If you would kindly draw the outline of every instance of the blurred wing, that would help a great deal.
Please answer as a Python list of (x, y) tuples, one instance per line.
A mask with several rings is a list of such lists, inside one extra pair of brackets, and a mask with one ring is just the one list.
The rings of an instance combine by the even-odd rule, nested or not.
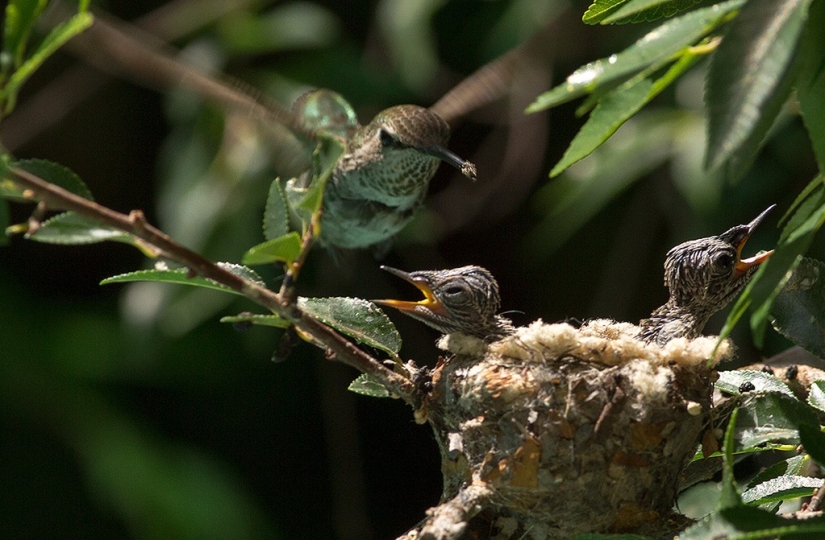
[(261, 92), (239, 82), (223, 82), (176, 58), (175, 50), (157, 38), (125, 22), (97, 13), (95, 17), (95, 23), (84, 33), (73, 39), (67, 46), (73, 52), (102, 71), (122, 77), (127, 77), (138, 84), (162, 91), (166, 91), (181, 86), (218, 106), (252, 119), (258, 123), (270, 141), (269, 149), (279, 173), (286, 177), (293, 176), (305, 169), (308, 162), (305, 140), (311, 139), (311, 134), (297, 133), (292, 114), (280, 104), (266, 98)]

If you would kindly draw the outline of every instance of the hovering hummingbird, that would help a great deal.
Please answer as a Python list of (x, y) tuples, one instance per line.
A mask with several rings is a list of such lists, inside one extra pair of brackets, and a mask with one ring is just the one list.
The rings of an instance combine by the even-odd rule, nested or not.
[(748, 258), (742, 258), (742, 250), (753, 232), (775, 205), (772, 205), (749, 223), (735, 226), (720, 235), (688, 241), (674, 247), (668, 252), (665, 263), (664, 282), (669, 291), (668, 302), (652, 312), (651, 317), (640, 321), (641, 330), (639, 338), (662, 346), (672, 339), (679, 337), (694, 338), (699, 336), (710, 317), (723, 308), (745, 287), (761, 264), (771, 256), (773, 250), (760, 253)]
[(238, 85), (221, 82), (176, 59), (171, 49), (124, 22), (98, 15), (93, 26), (71, 44), (88, 61), (107, 71), (131, 77), (140, 83), (163, 88), (182, 85), (193, 90), (204, 98), (246, 113), (256, 118), (277, 142), (273, 150), (285, 176), (295, 176), (287, 185), (288, 199), (293, 200), (308, 188), (311, 150), (315, 148), (319, 136), (336, 137), (345, 149), (333, 170), (324, 194), (320, 239), (326, 245), (343, 248), (364, 248), (387, 242), (410, 221), (423, 203), (429, 183), (442, 160), (451, 164), (469, 178), (476, 179), (476, 167), (445, 148), (450, 134), (448, 120), (499, 98), (507, 93), (511, 76), (519, 58), (517, 48), (483, 67), (429, 108), (412, 105), (395, 106), (380, 112), (366, 125), (360, 124), (352, 107), (342, 96), (330, 90), (317, 90), (300, 97), (290, 111), (261, 95), (238, 91)]

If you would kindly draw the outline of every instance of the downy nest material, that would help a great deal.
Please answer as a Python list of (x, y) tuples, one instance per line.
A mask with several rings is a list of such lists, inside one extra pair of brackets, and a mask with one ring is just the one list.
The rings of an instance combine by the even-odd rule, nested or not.
[(455, 355), (438, 363), (433, 373), (433, 389), (424, 411), (440, 445), (444, 478), (443, 502), (456, 496), (463, 487), (484, 484), (495, 492), (485, 516), (498, 538), (568, 538), (571, 534), (586, 532), (660, 532), (679, 515), (672, 512), (682, 470), (694, 454), (708, 422), (716, 363), (733, 355), (732, 345), (715, 337), (677, 338), (662, 346), (637, 340), (638, 326), (600, 319), (576, 328), (568, 324), (545, 324), (539, 320), (492, 344), (460, 334), (444, 335), (438, 346)]

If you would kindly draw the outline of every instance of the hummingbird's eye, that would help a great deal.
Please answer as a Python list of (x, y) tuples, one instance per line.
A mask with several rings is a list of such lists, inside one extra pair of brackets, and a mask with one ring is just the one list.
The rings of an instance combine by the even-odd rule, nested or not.
[(458, 285), (452, 285), (442, 290), (444, 297), (454, 303), (459, 302), (463, 302), (467, 300), (468, 294), (465, 288)]
[(379, 133), (378, 133), (380, 141), (383, 147), (388, 147), (393, 146), (397, 144), (397, 142), (393, 134), (388, 131), (384, 129), (379, 129)]
[(723, 269), (729, 269), (733, 264), (733, 257), (730, 253), (724, 252), (715, 257), (714, 261), (715, 265)]

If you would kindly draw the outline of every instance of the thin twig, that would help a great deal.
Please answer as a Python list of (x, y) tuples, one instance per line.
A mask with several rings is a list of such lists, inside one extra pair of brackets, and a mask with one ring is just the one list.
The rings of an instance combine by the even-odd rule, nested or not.
[(192, 273), (212, 280), (242, 294), (250, 300), (278, 314), (327, 349), (327, 357), (342, 362), (377, 378), (392, 392), (412, 406), (416, 401), (416, 389), (412, 382), (389, 369), (329, 327), (303, 312), (294, 302), (268, 289), (228, 271), (208, 259), (178, 243), (163, 232), (148, 223), (142, 211), (134, 210), (128, 215), (120, 213), (49, 183), (33, 174), (18, 168), (10, 168), (14, 181), (27, 191), (30, 198), (44, 204), (49, 210), (69, 210), (93, 219), (101, 223), (132, 235), (155, 247), (167, 258), (188, 268)]
[(819, 488), (818, 488), (814, 495), (808, 504), (806, 508), (806, 512), (814, 512), (819, 511), (825, 498), (825, 483)]

